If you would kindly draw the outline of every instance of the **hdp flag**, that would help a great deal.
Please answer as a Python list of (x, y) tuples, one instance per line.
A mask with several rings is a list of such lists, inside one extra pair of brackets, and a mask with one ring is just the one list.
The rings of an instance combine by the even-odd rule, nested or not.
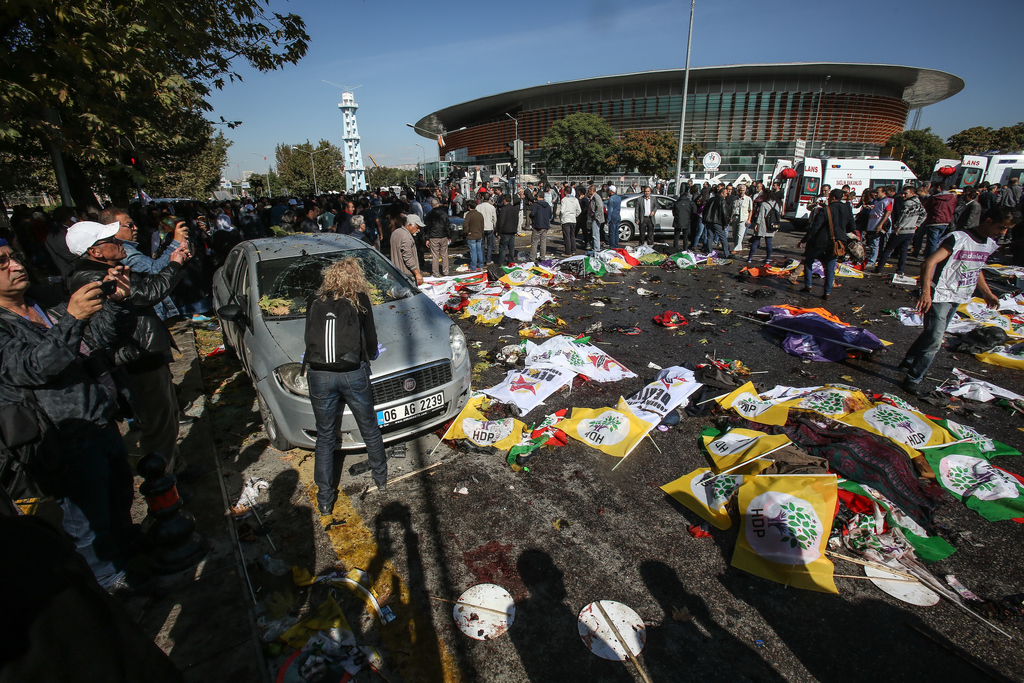
[(720, 529), (728, 529), (733, 522), (724, 507), (744, 480), (743, 474), (728, 474), (716, 476), (710, 468), (698, 468), (692, 472), (661, 487), (668, 495)]
[(651, 429), (651, 425), (637, 418), (629, 409), (622, 398), (617, 408), (574, 408), (571, 417), (560, 423), (558, 427), (569, 436), (615, 457), (625, 457), (646, 434)]
[(513, 418), (497, 420), (488, 420), (480, 411), (480, 407), (487, 398), (481, 394), (471, 398), (463, 409), (455, 419), (443, 438), (444, 440), (453, 439), (466, 439), (479, 446), (491, 447), (504, 451), (519, 443), (525, 424)]
[(918, 456), (918, 448), (926, 446), (940, 445), (955, 440), (947, 431), (924, 415), (918, 412), (886, 403), (877, 403), (870, 408), (847, 415), (838, 420), (844, 423), (855, 426), (885, 437), (898, 444), (912, 457)]
[(748, 382), (726, 396), (716, 399), (720, 406), (733, 409), (742, 416), (752, 421), (762, 424), (780, 426), (785, 424), (788, 416), (788, 408), (770, 401), (761, 400), (752, 382)]
[(790, 586), (823, 592), (838, 593), (833, 580), (833, 564), (824, 557), (837, 503), (837, 478), (833, 475), (761, 475), (745, 478), (738, 490), (741, 526), (732, 560), (733, 566), (758, 576)]
[(793, 399), (782, 404), (791, 409), (812, 411), (833, 419), (838, 419), (846, 415), (870, 407), (872, 403), (863, 392), (856, 388), (844, 386), (826, 385), (803, 396)]
[[(792, 442), (785, 434), (769, 435), (759, 431), (737, 428), (720, 435), (716, 430), (705, 430), (700, 437), (701, 443), (706, 451), (711, 457), (711, 465), (717, 473), (747, 462), (753, 462), (756, 458)], [(761, 467), (755, 468), (756, 472), (767, 468), (771, 463), (767, 460), (757, 460)]]
[(924, 455), (935, 472), (939, 484), (954, 497), (989, 521), (998, 521), (1024, 517), (1024, 486), (1010, 474), (991, 465), (975, 444), (963, 443), (924, 451)]

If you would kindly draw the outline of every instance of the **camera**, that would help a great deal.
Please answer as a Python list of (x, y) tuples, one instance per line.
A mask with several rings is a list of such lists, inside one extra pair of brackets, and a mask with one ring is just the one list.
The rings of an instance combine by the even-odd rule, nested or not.
[(106, 281), (101, 283), (100, 288), (101, 295), (106, 298), (108, 298), (116, 292), (118, 283), (112, 280), (110, 281)]

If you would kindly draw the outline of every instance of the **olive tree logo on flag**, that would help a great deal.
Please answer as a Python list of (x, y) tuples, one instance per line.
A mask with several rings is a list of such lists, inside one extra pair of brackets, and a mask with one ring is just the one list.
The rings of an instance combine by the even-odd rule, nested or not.
[(743, 481), (743, 475), (720, 475), (714, 478), (714, 481), (706, 482), (714, 475), (709, 471), (704, 473), (704, 477), (692, 477), (691, 482), (691, 492), (699, 500), (703, 502), (713, 511), (720, 511), (733, 495)]
[(940, 461), (939, 473), (946, 488), (962, 497), (969, 495), (983, 501), (991, 501), (1006, 498), (1017, 498), (1019, 493), (1016, 481), (1008, 475), (981, 459), (962, 455), (948, 455)]
[(490, 446), (511, 436), (515, 422), (511, 419), (506, 419), (494, 421), (483, 421), (471, 418), (466, 418), (463, 423), (463, 431), (469, 440), (478, 445), (485, 446)]
[(616, 444), (625, 439), (630, 434), (630, 425), (628, 419), (614, 410), (607, 410), (595, 419), (584, 419), (578, 423), (577, 432), (584, 441), (600, 446), (608, 446)]
[(995, 445), (993, 440), (982, 434), (972, 427), (949, 420), (947, 420), (945, 426), (948, 431), (958, 440), (968, 440), (979, 448), (980, 451), (985, 452), (995, 451)]
[(924, 445), (930, 440), (933, 431), (931, 427), (912, 413), (887, 405), (880, 405), (865, 411), (863, 417), (866, 423), (883, 435), (894, 440), (912, 447)]
[(736, 409), (740, 414), (748, 417), (758, 415), (768, 409), (772, 404), (758, 400), (753, 396), (748, 394), (733, 403), (732, 407)]
[(818, 546), (823, 533), (823, 526), (812, 505), (807, 501), (789, 494), (773, 491), (768, 491), (753, 499), (746, 510), (745, 519), (745, 532), (747, 541), (756, 553), (767, 560), (782, 564), (809, 564), (820, 557)]
[(798, 405), (799, 408), (811, 410), (827, 416), (842, 414), (846, 412), (844, 404), (845, 397), (842, 392), (835, 390), (825, 390), (827, 391), (814, 392), (803, 399)]

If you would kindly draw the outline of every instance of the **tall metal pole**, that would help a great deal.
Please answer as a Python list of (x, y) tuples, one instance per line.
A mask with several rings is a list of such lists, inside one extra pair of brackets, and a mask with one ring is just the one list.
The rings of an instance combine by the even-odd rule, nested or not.
[(682, 159), (683, 155), (684, 133), (688, 92), (688, 86), (693, 25), (695, 4), (695, 0), (691, 0), (691, 8), (689, 26), (685, 67), (684, 84), (682, 96), (682, 108), (679, 138), (679, 145), (677, 155), (676, 184), (676, 191), (677, 197), (681, 192)]
[(819, 96), (817, 104), (811, 139), (809, 148), (813, 155), (813, 145), (815, 141), (819, 115), (821, 102), (823, 95), (823, 91), (830, 79), (830, 75), (827, 75), (825, 79), (822, 83), (819, 89)]

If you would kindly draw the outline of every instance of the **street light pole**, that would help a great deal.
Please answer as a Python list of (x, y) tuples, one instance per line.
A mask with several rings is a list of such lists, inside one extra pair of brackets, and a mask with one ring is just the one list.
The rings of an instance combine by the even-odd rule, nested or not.
[(822, 83), (819, 89), (819, 95), (816, 110), (812, 132), (811, 142), (809, 148), (812, 154), (814, 153), (813, 146), (816, 139), (816, 134), (820, 109), (821, 102), (823, 95), (823, 91), (830, 79), (830, 75), (827, 75), (825, 79)]
[(676, 193), (678, 197), (681, 192), (681, 186), (682, 164), (687, 101), (688, 97), (688, 86), (694, 14), (695, 6), (695, 0), (691, 0), (691, 6), (686, 56), (684, 76), (684, 84), (682, 96), (682, 107), (679, 138), (679, 145), (677, 153), (676, 186)]
[[(270, 184), (269, 175), (269, 161), (267, 155), (262, 155), (264, 159), (265, 163), (265, 176), (267, 184), (267, 196), (272, 198), (273, 194)], [(251, 155), (261, 156), (254, 152), (250, 152)]]
[(311, 158), (312, 175), (314, 184), (314, 197), (319, 196), (318, 186), (315, 171), (315, 162), (313, 156), (317, 153), (328, 151), (328, 147), (320, 150), (309, 151), (301, 149), (298, 147), (293, 145), (290, 149), (300, 151), (309, 154)]
[(413, 143), (417, 146), (421, 148), (422, 152), (421, 171), (425, 173), (425, 147), (417, 143)]
[[(504, 115), (515, 122), (515, 142), (517, 143), (514, 148), (518, 149), (519, 136), (518, 131), (518, 119), (507, 112)], [(510, 182), (510, 194), (515, 194), (518, 187), (520, 168), (516, 168), (515, 182), (515, 186), (514, 188)], [(522, 166), (524, 161), (517, 158), (517, 165)]]

